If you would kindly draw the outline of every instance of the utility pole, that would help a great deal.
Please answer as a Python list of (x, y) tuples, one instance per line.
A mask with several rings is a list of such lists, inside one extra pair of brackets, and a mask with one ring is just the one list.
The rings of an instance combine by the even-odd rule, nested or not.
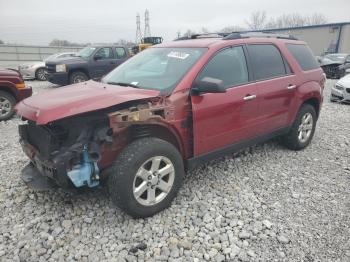
[(150, 37), (151, 35), (150, 26), (149, 13), (149, 12), (146, 8), (145, 15), (145, 24), (144, 37)]
[(142, 43), (141, 42), (142, 37), (141, 32), (140, 17), (139, 13), (137, 13), (136, 18), (136, 23), (137, 27), (136, 32), (136, 36), (135, 40), (136, 44)]

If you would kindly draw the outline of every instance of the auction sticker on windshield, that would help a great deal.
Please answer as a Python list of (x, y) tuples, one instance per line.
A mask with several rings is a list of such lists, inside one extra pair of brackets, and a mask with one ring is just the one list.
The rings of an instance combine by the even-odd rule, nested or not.
[(187, 58), (190, 54), (182, 52), (171, 51), (167, 56), (172, 58), (183, 59), (183, 60)]

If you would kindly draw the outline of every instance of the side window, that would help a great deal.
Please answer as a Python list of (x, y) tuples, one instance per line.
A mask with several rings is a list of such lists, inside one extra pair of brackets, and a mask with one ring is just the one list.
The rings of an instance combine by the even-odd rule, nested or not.
[(101, 56), (102, 59), (108, 59), (113, 58), (113, 56), (112, 49), (107, 47), (103, 48), (101, 48), (97, 51), (95, 55)]
[(286, 46), (289, 51), (297, 61), (301, 68), (305, 71), (315, 69), (320, 67), (319, 64), (314, 56), (308, 46), (299, 44), (286, 44)]
[(203, 71), (199, 74), (198, 79), (202, 79), (205, 77), (209, 77), (219, 79), (223, 81), (226, 88), (249, 82), (248, 81), (248, 73), (246, 61), (242, 45), (235, 47), (227, 48), (218, 52), (206, 65)]
[(121, 59), (126, 57), (126, 53), (124, 48), (120, 47), (116, 47), (115, 49), (116, 57), (117, 59)]
[(254, 72), (254, 76), (255, 80), (269, 79), (272, 78), (285, 75), (287, 74), (283, 59), (279, 50), (274, 45), (268, 44), (253, 44), (247, 46), (249, 54), (251, 60), (252, 68)]

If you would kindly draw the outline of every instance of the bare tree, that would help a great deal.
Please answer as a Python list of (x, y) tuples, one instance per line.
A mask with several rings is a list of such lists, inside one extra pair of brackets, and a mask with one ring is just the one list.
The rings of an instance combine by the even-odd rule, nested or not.
[(250, 17), (246, 22), (246, 23), (250, 29), (255, 30), (263, 29), (265, 24), (266, 24), (267, 19), (266, 12), (264, 11), (256, 11), (258, 12), (253, 12)]
[(197, 32), (193, 30), (189, 29), (188, 28), (182, 36), (185, 37), (191, 37), (189, 36), (193, 35), (197, 34)]
[(328, 21), (325, 15), (323, 14), (318, 13), (314, 13), (314, 14), (306, 18), (306, 21), (308, 25), (315, 25), (324, 24), (328, 22)]
[(312, 15), (308, 16), (303, 16), (299, 14), (295, 13), (291, 13), (293, 14), (285, 14), (280, 16), (276, 18), (271, 18), (264, 26), (265, 29), (281, 28), (290, 27), (303, 26), (312, 25), (323, 24), (327, 22), (327, 18), (322, 14), (316, 13)]
[(78, 47), (85, 46), (88, 44), (76, 43), (70, 42), (67, 40), (53, 39), (49, 44), (49, 46), (76, 46)]
[(237, 32), (241, 31), (245, 31), (247, 29), (239, 26), (228, 26), (226, 27), (221, 29), (219, 32), (226, 33)]

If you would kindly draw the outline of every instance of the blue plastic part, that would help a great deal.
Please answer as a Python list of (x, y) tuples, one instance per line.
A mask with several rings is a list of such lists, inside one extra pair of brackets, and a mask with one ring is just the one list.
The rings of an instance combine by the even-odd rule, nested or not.
[[(99, 185), (99, 170), (96, 162), (94, 162), (90, 159), (87, 147), (84, 147), (82, 154), (82, 159), (81, 164), (74, 166), (72, 170), (66, 173), (76, 187), (81, 187), (86, 185), (89, 187), (94, 187)], [(94, 175), (95, 179), (92, 179)]]

